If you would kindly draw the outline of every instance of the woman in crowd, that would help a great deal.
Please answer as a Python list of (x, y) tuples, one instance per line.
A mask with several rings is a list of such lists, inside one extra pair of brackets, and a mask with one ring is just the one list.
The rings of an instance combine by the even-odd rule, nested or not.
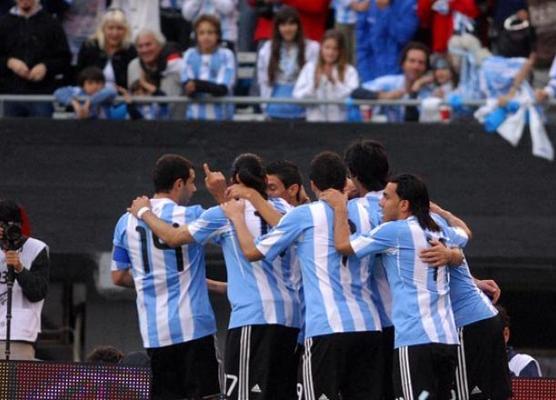
[[(294, 88), (293, 94), (294, 98), (302, 99), (335, 100), (342, 101), (347, 99), (352, 91), (358, 87), (359, 83), (358, 74), (354, 67), (347, 62), (345, 39), (342, 33), (336, 30), (328, 30), (322, 39), (318, 62), (309, 62), (303, 68)], [(307, 121), (346, 121), (346, 107), (342, 105), (335, 105), (322, 104), (307, 107)]]
[[(303, 31), (298, 12), (290, 7), (284, 6), (276, 13), (274, 22), (272, 40), (265, 43), (259, 51), (257, 63), (257, 74), (261, 97), (266, 98), (276, 97), (287, 98), (292, 98), (294, 86), (301, 70), (306, 62), (316, 62), (319, 51), (319, 44), (304, 37)], [(268, 104), (265, 110), (266, 115), (271, 119), (305, 119), (305, 109), (295, 104)]]
[(135, 48), (130, 41), (130, 29), (124, 13), (118, 9), (109, 9), (103, 16), (98, 26), (94, 35), (87, 41), (83, 43), (78, 53), (77, 70), (78, 73), (87, 67), (95, 66), (103, 70), (107, 85), (116, 85), (122, 87), (127, 87), (127, 71), (128, 65), (137, 55)]
[[(223, 96), (231, 94), (235, 79), (235, 72), (236, 64), (234, 55), (231, 50), (219, 46), (221, 36), (220, 21), (213, 15), (202, 15), (196, 20), (194, 27), (196, 46), (189, 49), (184, 53), (184, 63), (181, 75), (181, 81), (186, 95), (193, 98), (202, 98), (208, 95), (217, 96)], [(188, 105), (186, 119), (209, 120), (221, 120), (232, 119), (234, 110), (231, 104), (199, 104)]]

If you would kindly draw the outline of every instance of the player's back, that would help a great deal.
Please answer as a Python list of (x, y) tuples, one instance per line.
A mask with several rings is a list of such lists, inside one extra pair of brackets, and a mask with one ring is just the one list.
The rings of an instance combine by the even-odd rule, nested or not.
[[(213, 310), (209, 302), (203, 249), (200, 245), (194, 244), (171, 248), (161, 241), (149, 228), (146, 224), (129, 214), (124, 214), (117, 223), (114, 239), (114, 245), (127, 251), (137, 294), (137, 304), (141, 331), (145, 347), (160, 347), (183, 342), (213, 334), (216, 330)], [(170, 199), (151, 199), (152, 212), (164, 221), (176, 226), (193, 222), (204, 210), (199, 206), (185, 207), (179, 206)]]

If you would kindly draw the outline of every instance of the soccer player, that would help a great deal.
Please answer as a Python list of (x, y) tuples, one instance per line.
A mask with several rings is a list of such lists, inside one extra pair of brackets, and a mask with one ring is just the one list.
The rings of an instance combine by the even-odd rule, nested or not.
[[(219, 205), (204, 212), (196, 221), (175, 228), (158, 218), (148, 207), (148, 201), (140, 198), (134, 201), (131, 209), (134, 214), (141, 214), (143, 219), (164, 242), (173, 247), (186, 243), (203, 244), (211, 240), (222, 246), (228, 274), (228, 297), (232, 308), (225, 354), (226, 394), (229, 399), (277, 399), (290, 400), (295, 397), (296, 380), (295, 361), (295, 350), (300, 321), (298, 294), (299, 274), (291, 268), (290, 253), (286, 248), (274, 261), (249, 262), (239, 248), (235, 232)], [(232, 166), (232, 181), (256, 190), (262, 197), (266, 198), (265, 171), (259, 156), (247, 153), (237, 157)], [(248, 201), (242, 215), (251, 233), (259, 236), (269, 230), (269, 224), (262, 216), (264, 210), (258, 210)], [(270, 199), (266, 204), (282, 215), (291, 207), (281, 199)]]
[[(412, 400), (424, 395), (436, 399), (450, 399), (456, 365), (458, 339), (449, 296), (449, 283), (447, 266), (432, 268), (418, 258), (417, 250), (428, 247), (434, 239), (457, 243), (464, 242), (470, 233), (464, 224), (442, 230), (430, 216), (428, 192), (424, 183), (413, 175), (405, 174), (391, 179), (385, 187), (380, 203), (385, 223), (372, 230), (369, 234), (350, 236), (347, 209), (344, 196), (337, 192), (330, 191), (323, 197), (333, 205), (335, 216), (334, 223), (336, 248), (343, 254), (361, 257), (382, 254), (382, 260), (392, 292), (392, 319), (395, 329), (394, 385), (395, 397)], [(454, 218), (449, 223), (457, 224)]]
[(303, 186), (302, 177), (298, 167), (293, 162), (285, 160), (270, 162), (266, 167), (267, 177), (267, 194), (271, 197), (280, 197), (286, 200), (291, 205), (295, 207), (301, 204), (308, 203), (310, 200), (307, 195)]
[[(209, 301), (206, 280), (204, 253), (202, 246), (194, 243), (174, 248), (167, 246), (139, 219), (126, 212), (119, 220), (115, 228), (112, 273), (112, 279), (116, 285), (135, 288), (137, 295), (137, 304), (140, 329), (144, 345), (150, 357), (153, 374), (153, 394), (155, 399), (191, 398), (198, 399), (219, 394), (218, 365), (216, 357), (213, 336), (216, 331), (215, 317)], [(176, 226), (190, 223), (198, 218), (204, 210), (199, 206), (185, 206), (195, 191), (195, 172), (191, 163), (179, 155), (167, 154), (157, 160), (153, 173), (155, 195), (151, 200), (152, 212), (168, 223)]]
[[(249, 260), (273, 260), (295, 243), (302, 274), (305, 306), (305, 352), (303, 358), (303, 374), (305, 399), (310, 400), (364, 399), (369, 400), (382, 398), (381, 344), (380, 319), (372, 300), (367, 281), (368, 273), (365, 269), (346, 262), (334, 248), (333, 237), (333, 211), (326, 203), (319, 201), (299, 206), (287, 213), (272, 231), (254, 241), (253, 234), (245, 225), (242, 202), (233, 200), (222, 206), (234, 225), (244, 253)], [(310, 171), (311, 188), (316, 195), (330, 188), (343, 190), (346, 180), (346, 169), (339, 156), (331, 152), (322, 152), (312, 160)]]

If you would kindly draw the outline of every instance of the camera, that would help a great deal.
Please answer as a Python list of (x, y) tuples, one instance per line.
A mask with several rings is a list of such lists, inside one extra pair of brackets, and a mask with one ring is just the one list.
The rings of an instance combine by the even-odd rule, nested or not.
[(3, 235), (0, 241), (3, 249), (8, 250), (19, 250), (22, 246), (24, 242), (24, 237), (22, 233), (22, 229), (20, 223), (12, 223), (0, 222), (0, 227), (3, 231)]

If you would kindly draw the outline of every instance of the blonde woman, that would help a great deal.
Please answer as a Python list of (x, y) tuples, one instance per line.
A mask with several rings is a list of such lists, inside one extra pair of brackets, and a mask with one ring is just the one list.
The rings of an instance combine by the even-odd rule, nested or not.
[(128, 87), (127, 76), (127, 69), (128, 65), (137, 55), (135, 48), (131, 42), (131, 34), (129, 25), (124, 12), (119, 9), (109, 9), (102, 17), (94, 35), (81, 46), (78, 56), (77, 69), (77, 74), (86, 67), (95, 66), (103, 70), (106, 81), (106, 83), (123, 87)]

